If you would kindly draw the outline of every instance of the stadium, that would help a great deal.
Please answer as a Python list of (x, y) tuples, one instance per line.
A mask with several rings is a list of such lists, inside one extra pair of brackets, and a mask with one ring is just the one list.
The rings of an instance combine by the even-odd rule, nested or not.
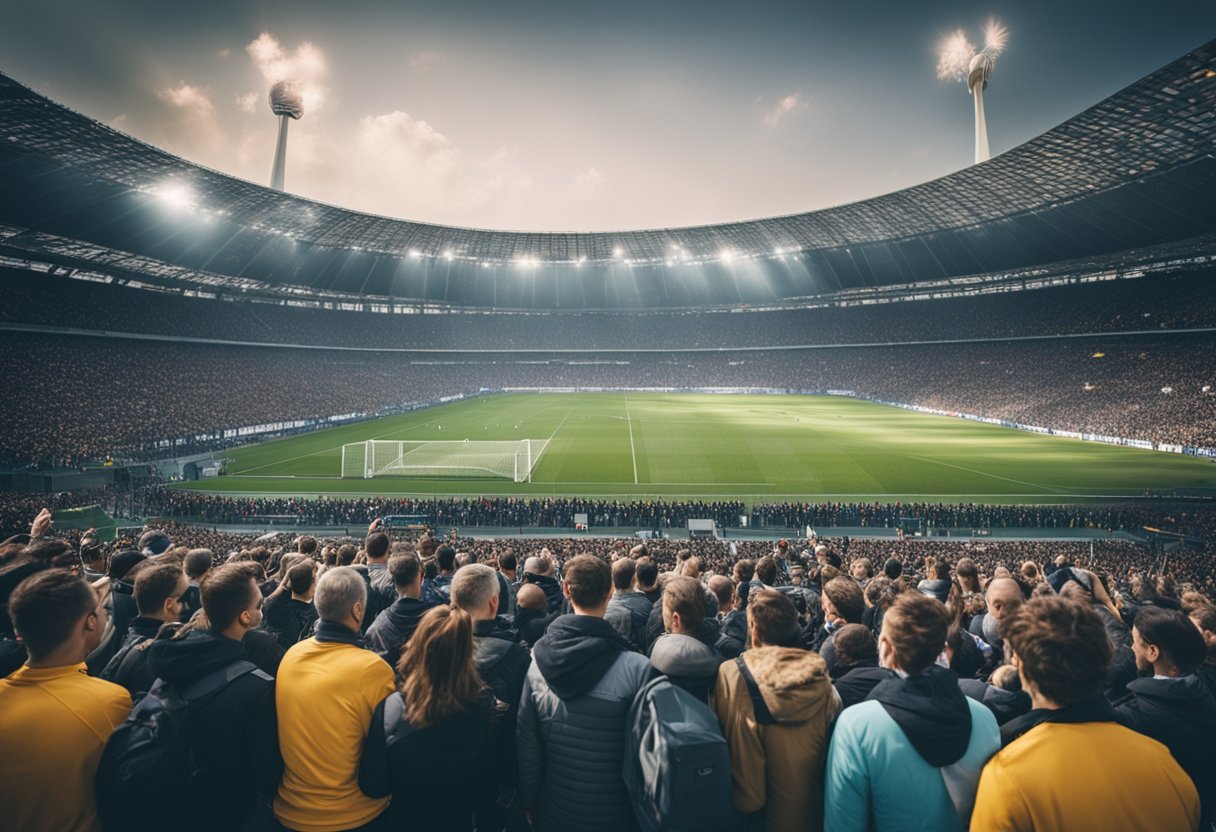
[[(382, 627), (370, 592), (397, 599), (387, 562), (410, 559), (427, 599), (457, 602), (449, 586), (468, 565), (490, 564), (499, 619), (521, 641), (526, 583), (544, 588), (543, 613), (594, 610), (572, 594), (603, 560), (618, 593), (651, 594), (641, 623), (609, 619), (629, 647), (671, 678), (649, 646), (671, 636), (680, 578), (699, 578), (708, 597), (692, 605), (724, 632), (732, 608), (747, 623), (747, 586), (793, 599), (807, 644), (820, 654), (837, 627), (863, 624), (827, 586), (855, 580), (864, 590), (871, 642), (883, 633), (881, 609), (904, 610), (898, 592), (940, 600), (954, 617), (944, 665), (985, 690), (1031, 697), (997, 683), (1005, 643), (985, 628), (1002, 581), (1018, 581), (1027, 607), (1083, 593), (1102, 616), (1115, 651), (1104, 693), (1113, 706), (1134, 692), (1133, 619), (1145, 607), (1185, 611), (1206, 642), (1205, 682), (1212, 685), (1216, 534), (1216, 40), (1195, 48), (1032, 139), (989, 158), (981, 95), (1007, 35), (991, 23), (986, 50), (964, 54), (976, 110), (977, 164), (913, 186), (815, 211), (724, 223), (625, 231), (502, 231), (397, 219), (291, 194), (288, 119), (300, 119), (299, 91), (275, 85), (270, 100), (281, 129), (271, 188), (197, 163), (73, 109), (0, 71), (0, 367), (21, 399), (0, 411), (0, 504), (4, 658), (21, 653), (18, 582), (39, 569), (69, 565), (131, 602), (106, 601), (111, 625), (87, 653), (89, 674), (107, 676), (134, 617), (135, 578), (177, 555), (195, 592), (194, 610), (173, 598), (182, 622), (204, 612), (190, 558), (201, 551), (211, 570), (246, 564), (267, 597), (263, 627), (285, 665), (300, 645), (324, 640), (323, 579), (337, 586), (350, 565), (368, 580), (357, 618), (370, 648)], [(538, 786), (521, 773), (518, 787), (545, 808), (529, 828), (520, 799), (460, 819), (438, 812), (426, 828), (556, 829), (573, 822), (555, 781)], [(268, 829), (363, 829), (353, 816), (314, 828), (279, 790)], [(1210, 825), (1216, 774), (1166, 742), (1195, 786)], [(832, 757), (818, 808), (801, 808), (803, 824), (758, 827), (831, 828)], [(758, 629), (744, 631), (737, 649), (795, 649)], [(399, 636), (385, 659), (402, 675), (416, 648)], [(103, 800), (97, 808), (107, 828), (139, 828)], [(665, 828), (661, 807), (647, 819), (630, 792), (642, 828)], [(994, 813), (982, 779), (975, 828)], [(714, 579), (731, 578), (715, 620)], [(416, 784), (380, 807), (392, 817)], [(721, 692), (709, 702), (726, 726)], [(605, 829), (626, 822), (604, 809)], [(665, 577), (644, 582), (644, 562)]]

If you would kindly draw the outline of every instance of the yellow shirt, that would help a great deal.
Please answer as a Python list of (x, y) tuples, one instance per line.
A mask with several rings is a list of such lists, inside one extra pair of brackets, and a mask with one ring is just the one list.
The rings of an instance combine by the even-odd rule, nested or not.
[(0, 827), (27, 832), (89, 832), (99, 829), (92, 785), (104, 746), (111, 733), (129, 714), (132, 703), (128, 692), (118, 685), (88, 676), (85, 663), (49, 668), (22, 667), (0, 682)]
[(1157, 832), (1191, 832), (1199, 822), (1200, 803), (1193, 783), (1161, 743), (1111, 722), (1070, 723), (1041, 723), (991, 758), (981, 774), (971, 826), (972, 832), (1051, 830), (1153, 830)]
[(373, 820), (387, 808), (388, 798), (374, 799), (364, 796), (357, 784), (358, 764), (374, 708), (395, 690), (393, 674), (387, 663), (374, 653), (350, 644), (318, 641), (313, 637), (290, 647), (281, 662), (276, 679), (276, 705), (280, 746), (285, 768), (274, 805), (277, 820), (295, 832), (333, 832), (355, 828)]

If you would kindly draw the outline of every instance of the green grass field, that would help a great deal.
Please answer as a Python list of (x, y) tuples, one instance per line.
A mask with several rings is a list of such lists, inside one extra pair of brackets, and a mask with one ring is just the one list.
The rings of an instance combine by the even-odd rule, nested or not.
[[(232, 450), (227, 476), (187, 485), (200, 490), (241, 494), (318, 494), (575, 495), (867, 501), (920, 499), (1006, 503), (1076, 502), (1111, 497), (1203, 491), (1216, 494), (1216, 463), (1182, 456), (1039, 435), (945, 417), (930, 416), (858, 400), (831, 397), (604, 393), (495, 395)], [(550, 439), (529, 484), (496, 479), (340, 479), (341, 445), (371, 438), (421, 440)]]

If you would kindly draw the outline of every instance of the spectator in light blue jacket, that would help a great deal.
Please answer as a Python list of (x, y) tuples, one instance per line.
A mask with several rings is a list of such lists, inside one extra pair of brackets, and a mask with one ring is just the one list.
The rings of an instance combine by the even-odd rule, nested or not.
[(968, 826), (980, 774), (987, 759), (1000, 748), (999, 728), (990, 710), (964, 696), (953, 673), (937, 663), (946, 643), (948, 612), (938, 600), (918, 593), (904, 593), (884, 615), (879, 644), (880, 664), (897, 672), (897, 677), (878, 684), (866, 700), (841, 712), (828, 753), (825, 789), (825, 832), (916, 830), (952, 832)]

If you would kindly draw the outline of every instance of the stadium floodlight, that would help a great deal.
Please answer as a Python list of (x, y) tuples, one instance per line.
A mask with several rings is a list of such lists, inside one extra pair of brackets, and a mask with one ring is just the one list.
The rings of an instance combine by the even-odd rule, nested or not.
[(975, 163), (989, 160), (990, 156), (983, 99), (983, 93), (987, 86), (997, 58), (1003, 51), (1008, 37), (1008, 30), (993, 19), (986, 27), (984, 34), (985, 46), (977, 52), (962, 29), (956, 30), (945, 39), (939, 51), (937, 74), (940, 79), (965, 81), (969, 92), (973, 97), (975, 113)]
[(158, 199), (170, 208), (176, 210), (194, 207), (196, 203), (196, 197), (194, 191), (189, 185), (179, 181), (171, 180), (158, 186), (153, 192)]
[(269, 101), (272, 112), (279, 117), (279, 131), (272, 172), (270, 187), (282, 191), (284, 187), (286, 150), (289, 119), (299, 120), (303, 115), (304, 111), (302, 95), (297, 85), (290, 81), (280, 80), (270, 89)]
[(501, 441), (477, 440), (429, 441), (368, 440), (344, 445), (342, 450), (341, 477), (346, 478), (409, 477), (429, 477), (492, 478), (511, 479), (516, 482), (529, 482), (549, 440), (524, 439)]

